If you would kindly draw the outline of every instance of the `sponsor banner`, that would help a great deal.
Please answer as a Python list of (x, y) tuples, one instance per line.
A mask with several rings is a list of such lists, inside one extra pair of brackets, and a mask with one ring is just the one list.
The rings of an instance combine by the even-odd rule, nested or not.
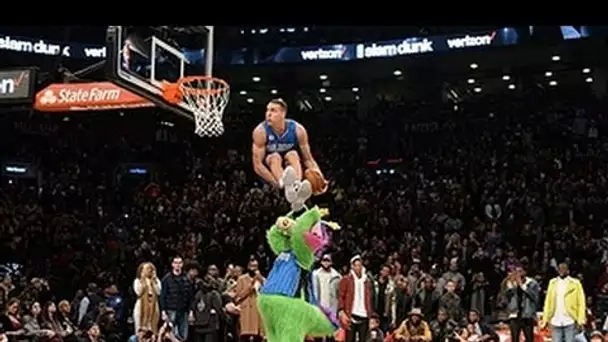
[(154, 165), (147, 163), (121, 163), (119, 166), (119, 172), (130, 176), (139, 177), (146, 176), (152, 173), (154, 169)]
[(37, 174), (36, 166), (29, 163), (14, 161), (4, 161), (2, 164), (2, 174), (7, 177), (20, 178), (35, 178)]
[(259, 49), (254, 52), (254, 63), (297, 63), (315, 61), (339, 61), (360, 60), (378, 58), (386, 58), (411, 55), (425, 54), (491, 46), (513, 45), (518, 43), (518, 35), (514, 28), (503, 28), (497, 30), (465, 34), (425, 37), (412, 37), (399, 40), (395, 40), (353, 44), (344, 44), (320, 46), (296, 47), (284, 47), (274, 52), (266, 53)]
[(110, 82), (99, 82), (95, 83), (51, 84), (36, 94), (34, 108), (39, 111), (44, 112), (59, 112), (82, 111), (117, 109), (126, 109), (155, 106), (152, 102), (120, 87)]
[[(246, 48), (235, 50), (219, 50), (214, 52), (214, 59), (216, 64), (247, 64), (250, 60), (253, 64), (274, 63), (297, 63), (315, 61), (343, 61), (411, 55), (478, 47), (508, 45), (517, 44), (519, 37), (514, 28), (507, 27), (491, 31), (443, 36), (419, 37), (413, 37), (396, 40), (372, 42), (359, 44), (341, 44), (317, 46), (270, 48), (272, 49), (257, 48), (253, 49)], [(105, 46), (92, 44), (70, 43), (64, 46), (60, 42), (34, 38), (27, 38), (0, 34), (0, 51), (10, 51), (28, 53), (46, 56), (55, 56), (62, 55), (68, 58), (91, 59), (105, 59), (107, 51)], [(190, 60), (190, 64), (204, 64), (204, 49), (182, 49), (183, 54)]]
[(27, 103), (32, 101), (32, 96), (35, 83), (35, 78), (36, 74), (35, 69), (10, 69), (6, 70), (0, 70), (0, 103), (13, 103), (20, 102)]
[(42, 39), (19, 37), (0, 34), (0, 51), (9, 51), (27, 53), (38, 55), (55, 56), (61, 55), (65, 57), (87, 59), (102, 59), (106, 57), (106, 47), (102, 45), (71, 43), (67, 45), (63, 45), (59, 42)]

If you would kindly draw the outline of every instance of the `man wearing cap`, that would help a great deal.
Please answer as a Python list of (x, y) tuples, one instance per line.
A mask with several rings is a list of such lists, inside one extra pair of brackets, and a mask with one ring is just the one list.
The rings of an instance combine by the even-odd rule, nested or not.
[(356, 255), (350, 260), (351, 268), (350, 273), (341, 279), (339, 285), (338, 314), (342, 328), (346, 330), (346, 337), (345, 342), (364, 341), (367, 337), (369, 319), (374, 313), (372, 301), (373, 297), (372, 281), (368, 279), (360, 255)]
[(590, 335), (590, 342), (603, 342), (604, 338), (603, 334), (599, 331), (595, 330), (597, 331), (593, 331)]
[(338, 271), (332, 267), (332, 260), (330, 254), (326, 254), (322, 256), (320, 263), (320, 267), (312, 272), (312, 278), (313, 292), (315, 297), (321, 306), (331, 311), (333, 314), (337, 314), (338, 304), (338, 288), (341, 277)]
[(422, 311), (418, 308), (413, 308), (409, 314), (408, 319), (404, 320), (394, 332), (394, 339), (398, 341), (417, 342), (431, 342), (432, 336), (429, 326), (423, 319)]

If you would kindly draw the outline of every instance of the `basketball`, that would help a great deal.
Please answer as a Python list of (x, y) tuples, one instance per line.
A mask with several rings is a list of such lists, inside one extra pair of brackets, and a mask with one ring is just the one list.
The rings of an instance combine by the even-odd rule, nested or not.
[(310, 182), (313, 194), (316, 195), (323, 193), (326, 189), (327, 185), (327, 181), (325, 179), (319, 171), (315, 169), (307, 169), (304, 174), (305, 179)]

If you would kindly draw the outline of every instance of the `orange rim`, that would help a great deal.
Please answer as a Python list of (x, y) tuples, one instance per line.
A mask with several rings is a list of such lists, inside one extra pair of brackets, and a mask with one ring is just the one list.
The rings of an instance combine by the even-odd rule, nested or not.
[[(190, 95), (217, 95), (226, 92), (229, 88), (228, 83), (222, 79), (210, 76), (189, 76), (181, 78), (174, 84), (179, 87), (185, 92)], [(202, 88), (200, 89), (189, 86), (189, 82), (190, 83), (195, 81), (209, 81), (220, 84), (219, 88), (212, 89)]]

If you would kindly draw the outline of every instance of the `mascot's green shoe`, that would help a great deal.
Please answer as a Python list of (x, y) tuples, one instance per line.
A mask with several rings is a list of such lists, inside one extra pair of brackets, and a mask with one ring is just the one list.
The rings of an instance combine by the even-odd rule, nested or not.
[(277, 256), (266, 281), (257, 298), (257, 306), (263, 321), (268, 342), (302, 342), (306, 336), (319, 337), (333, 336), (338, 327), (337, 321), (334, 314), (319, 306), (313, 295), (309, 272), (315, 260), (315, 255), (327, 246), (330, 240), (328, 230), (333, 229), (339, 229), (339, 225), (321, 220), (322, 216), (327, 215), (326, 211), (314, 207), (296, 218), (288, 217), (280, 217), (274, 225), (267, 231), (267, 237), (270, 247)]

